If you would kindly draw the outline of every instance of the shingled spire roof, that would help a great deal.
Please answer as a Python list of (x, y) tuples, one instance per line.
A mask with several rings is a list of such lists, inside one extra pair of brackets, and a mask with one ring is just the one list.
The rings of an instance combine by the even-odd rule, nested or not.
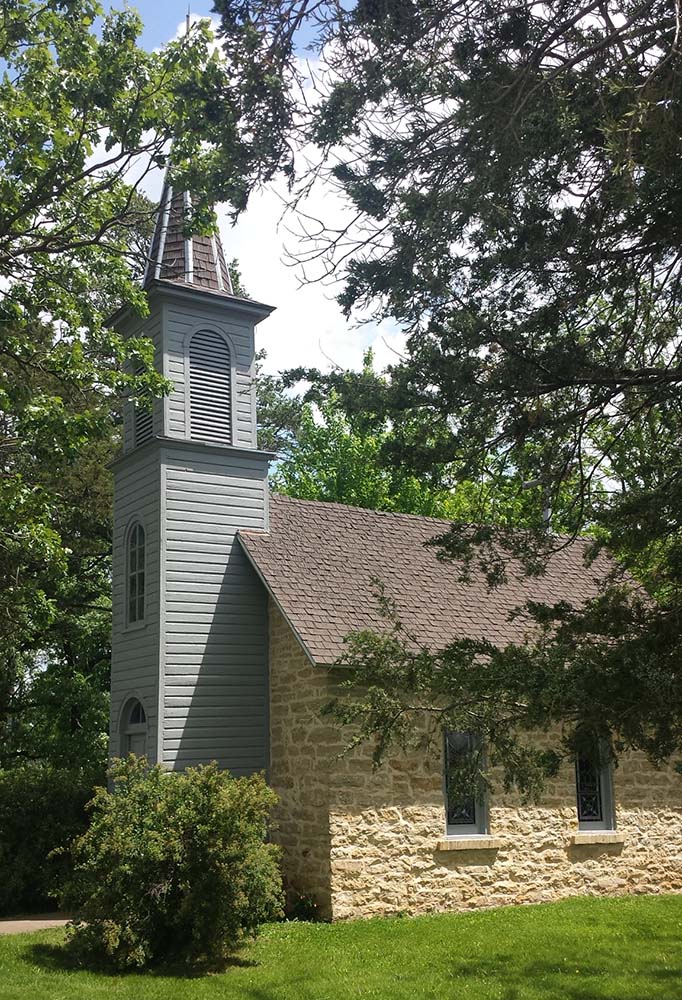
[(186, 236), (183, 231), (185, 220), (191, 208), (191, 196), (187, 191), (175, 191), (167, 179), (164, 185), (143, 284), (146, 289), (154, 280), (162, 280), (234, 295), (233, 285), (219, 236)]

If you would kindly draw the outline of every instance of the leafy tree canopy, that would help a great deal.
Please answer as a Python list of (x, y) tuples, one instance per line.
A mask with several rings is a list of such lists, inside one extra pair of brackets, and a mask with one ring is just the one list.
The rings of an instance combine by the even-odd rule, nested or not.
[[(165, 381), (152, 369), (151, 343), (137, 338), (125, 342), (104, 322), (113, 309), (126, 302), (144, 313), (147, 304), (139, 282), (155, 206), (140, 191), (150, 174), (164, 167), (172, 144), (174, 179), (190, 186), (196, 197), (187, 227), (207, 231), (214, 223), (210, 204), (219, 199), (244, 204), (243, 166), (235, 164), (233, 152), (249, 160), (248, 144), (231, 142), (242, 108), (205, 23), (153, 54), (138, 45), (142, 24), (133, 10), (107, 13), (92, 0), (16, 0), (4, 5), (0, 26), (0, 380), (0, 765), (23, 756), (78, 757), (72, 740), (86, 724), (96, 733), (107, 708), (103, 692), (108, 652), (108, 550), (110, 489), (106, 465), (117, 438), (117, 421), (123, 396), (145, 399), (165, 391)], [(98, 748), (80, 746), (84, 757), (102, 759), (101, 737)]]
[[(329, 375), (310, 370), (293, 371), (278, 380), (282, 387), (280, 397), (299, 414), (295, 430), (270, 478), (274, 490), (297, 497), (468, 522), (484, 510), (487, 523), (514, 533), (531, 528), (542, 518), (543, 492), (524, 489), (522, 469), (503, 470), (504, 457), (497, 456), (498, 480), (489, 475), (477, 481), (459, 479), (451, 465), (439, 464), (417, 475), (411, 462), (391, 460), (391, 454), (399, 455), (405, 433), (414, 441), (429, 441), (430, 429), (418, 413), (402, 423), (399, 433), (377, 403), (393, 391), (389, 378), (374, 371), (372, 351), (367, 351), (360, 372), (338, 370)], [(300, 376), (313, 377), (302, 397), (284, 395), (285, 387)], [(570, 505), (570, 494), (564, 489), (554, 520), (559, 521)], [(272, 411), (265, 397), (265, 420), (272, 421)], [(365, 409), (373, 393), (375, 409)]]
[[(555, 609), (553, 630), (533, 645), (501, 651), (423, 651), (407, 666), (404, 642), (380, 651), (367, 636), (348, 660), (372, 685), (353, 717), (383, 747), (396, 737), (419, 739), (408, 705), (433, 709), (433, 718), (459, 728), (478, 727), (512, 780), (533, 789), (550, 767), (526, 734), (542, 726), (563, 726), (555, 753), (572, 753), (577, 739), (606, 737), (614, 751), (640, 747), (656, 762), (682, 750), (681, 610), (682, 561), (680, 292), (681, 92), (679, 10), (673, 0), (552, 0), (544, 4), (479, 0), (361, 0), (357, 3), (218, 0), (228, 60), (254, 101), (251, 113), (274, 124), (262, 153), (269, 170), (285, 169), (296, 198), (321, 178), (336, 185), (348, 205), (347, 225), (334, 220), (305, 221), (300, 260), (346, 278), (340, 301), (348, 311), (360, 306), (401, 321), (408, 334), (407, 358), (392, 368), (389, 385), (358, 383), (357, 409), (382, 412), (394, 426), (387, 455), (421, 475), (446, 464), (460, 481), (499, 483), (523, 470), (524, 482), (536, 483), (554, 509), (565, 490), (571, 498), (560, 519), (571, 535), (590, 530), (610, 545), (656, 600), (645, 599), (622, 580), (605, 583), (602, 597), (582, 615)], [(474, 557), (481, 543), (521, 554), (533, 570), (565, 539), (542, 530), (511, 532), (488, 525), (484, 505), (444, 543), (452, 557)], [(301, 91), (303, 69), (295, 50), (302, 33), (313, 42), (315, 100)], [(457, 692), (449, 717), (438, 715), (438, 700)], [(489, 707), (472, 718), (456, 707), (479, 701)], [(307, 146), (299, 167), (289, 151), (298, 143)]]

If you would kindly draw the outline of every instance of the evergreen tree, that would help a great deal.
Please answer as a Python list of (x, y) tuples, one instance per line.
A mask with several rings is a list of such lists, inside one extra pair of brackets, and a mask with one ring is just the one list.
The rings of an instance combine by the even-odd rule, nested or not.
[[(251, 184), (281, 168), (289, 178), (296, 198), (321, 178), (336, 185), (349, 209), (347, 226), (322, 218), (300, 251), (308, 269), (316, 260), (346, 279), (340, 301), (348, 312), (359, 306), (396, 319), (407, 332), (406, 360), (393, 366), (388, 387), (358, 382), (357, 408), (381, 413), (395, 428), (386, 455), (421, 476), (447, 464), (458, 482), (481, 481), (502, 488), (520, 471), (553, 510), (569, 495), (559, 521), (573, 537), (588, 530), (610, 546), (646, 590), (625, 576), (605, 581), (600, 598), (582, 612), (535, 608), (543, 626), (537, 643), (500, 651), (488, 644), (415, 653), (389, 617), (387, 636), (358, 638), (348, 661), (371, 691), (349, 711), (364, 733), (384, 745), (421, 736), (409, 707), (432, 708), (433, 722), (461, 729), (466, 720), (457, 704), (482, 706), (473, 721), (512, 780), (529, 790), (586, 736), (608, 740), (614, 754), (636, 747), (658, 762), (682, 751), (682, 495), (680, 382), (682, 69), (677, 5), (671, 0), (552, 0), (545, 4), (475, 0), (359, 0), (358, 4), (218, 0), (226, 53), (241, 87), (252, 95), (251, 118), (276, 122), (276, 134), (266, 133)], [(539, 572), (552, 550), (567, 543), (537, 520), (531, 531), (488, 523), (484, 503), (442, 542), (446, 556), (481, 561), (493, 584), (502, 582), (510, 555), (520, 555), (529, 571)], [(300, 98), (303, 67), (295, 48), (304, 36), (315, 54), (315, 101)], [(563, 730), (549, 757), (536, 750), (531, 731), (553, 725)], [(300, 143), (309, 150), (300, 172), (289, 150)], [(449, 715), (433, 707), (446, 699)]]

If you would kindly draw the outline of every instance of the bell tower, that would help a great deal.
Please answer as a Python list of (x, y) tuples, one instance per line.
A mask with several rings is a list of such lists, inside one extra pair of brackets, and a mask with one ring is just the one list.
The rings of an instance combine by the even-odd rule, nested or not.
[(113, 614), (110, 753), (114, 757), (133, 751), (173, 769), (214, 760), (238, 775), (267, 768), (267, 609), (264, 591), (234, 536), (240, 528), (267, 530), (268, 510), (267, 468), (272, 455), (257, 448), (254, 327), (273, 311), (269, 306), (235, 295), (219, 237), (185, 236), (184, 223), (191, 199), (187, 192), (176, 192), (165, 182), (144, 280), (150, 311), (144, 321), (124, 307), (109, 322), (125, 336), (147, 336), (154, 342), (155, 367), (174, 384), (170, 395), (155, 401), (151, 412), (126, 405), (123, 453), (114, 464)]

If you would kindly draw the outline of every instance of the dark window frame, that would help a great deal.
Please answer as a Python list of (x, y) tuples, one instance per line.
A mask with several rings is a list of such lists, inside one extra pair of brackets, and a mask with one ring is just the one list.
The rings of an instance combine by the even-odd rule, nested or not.
[(576, 812), (580, 831), (610, 831), (615, 830), (615, 807), (613, 789), (612, 769), (604, 747), (600, 746), (590, 755), (586, 753), (577, 755), (575, 762)]
[(459, 800), (455, 799), (450, 788), (450, 777), (453, 754), (464, 753), (479, 755), (483, 753), (479, 739), (475, 734), (445, 730), (443, 744), (444, 764), (443, 768), (445, 808), (446, 836), (450, 838), (478, 836), (486, 836), (489, 831), (489, 820), (488, 797), (485, 789), (481, 788), (478, 795), (471, 795)]

